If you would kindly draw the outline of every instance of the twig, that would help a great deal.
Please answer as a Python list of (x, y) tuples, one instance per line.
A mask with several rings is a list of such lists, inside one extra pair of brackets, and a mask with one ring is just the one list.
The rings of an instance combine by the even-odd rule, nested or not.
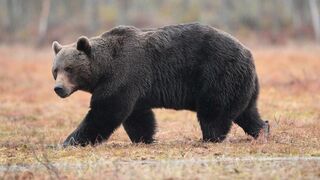
[(53, 179), (51, 175), (54, 174), (55, 178), (60, 180), (61, 178), (59, 174), (59, 172), (57, 168), (52, 164), (48, 158), (46, 153), (42, 153), (42, 156), (43, 160), (42, 160), (37, 156), (35, 151), (33, 147), (32, 149), (32, 153), (33, 153), (36, 160), (42, 165), (46, 168), (50, 175), (52, 180)]

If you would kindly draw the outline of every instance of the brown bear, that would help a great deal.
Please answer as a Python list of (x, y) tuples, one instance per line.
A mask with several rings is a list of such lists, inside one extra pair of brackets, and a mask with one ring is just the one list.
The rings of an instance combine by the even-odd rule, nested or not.
[(261, 119), (257, 109), (257, 101), (259, 90), (258, 80), (253, 59), (250, 51), (237, 40), (228, 34), (209, 26), (191, 23), (144, 30), (129, 26), (120, 26), (112, 29), (99, 36), (91, 38), (80, 37), (77, 42), (69, 45), (63, 46), (56, 42), (52, 43), (55, 54), (52, 72), (56, 82), (54, 90), (63, 99), (78, 90), (86, 91), (92, 94), (89, 111), (80, 125), (64, 142), (64, 146), (73, 145), (86, 145), (99, 143), (106, 140), (122, 123), (132, 142), (153, 143), (156, 124), (152, 108), (167, 108), (179, 110), (185, 109), (196, 112), (201, 129), (204, 141), (217, 142), (224, 140), (233, 122), (241, 126), (246, 133), (257, 138), (262, 130), (268, 133), (269, 125)]

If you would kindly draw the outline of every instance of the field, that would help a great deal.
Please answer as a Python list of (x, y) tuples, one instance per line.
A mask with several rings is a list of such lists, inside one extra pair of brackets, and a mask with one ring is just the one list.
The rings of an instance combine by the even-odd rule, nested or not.
[(65, 179), (103, 179), (209, 179), (216, 178), (227, 179), (231, 178), (252, 179), (320, 179), (320, 47), (312, 45), (282, 47), (257, 47), (252, 49), (255, 59), (261, 86), (261, 92), (259, 100), (259, 108), (263, 118), (269, 120), (271, 125), (271, 137), (267, 140), (262, 139), (254, 140), (246, 135), (237, 125), (233, 125), (228, 137), (223, 143), (215, 144), (201, 142), (201, 132), (194, 113), (186, 111), (176, 111), (159, 109), (155, 110), (158, 123), (157, 142), (151, 145), (137, 144), (131, 144), (122, 127), (117, 130), (108, 141), (96, 147), (62, 149), (61, 144), (66, 137), (80, 122), (88, 109), (90, 95), (79, 91), (66, 99), (61, 99), (56, 96), (53, 90), (54, 82), (51, 73), (51, 64), (53, 54), (50, 49), (35, 49), (18, 46), (7, 47), (0, 45), (0, 179), (46, 179), (50, 178)]

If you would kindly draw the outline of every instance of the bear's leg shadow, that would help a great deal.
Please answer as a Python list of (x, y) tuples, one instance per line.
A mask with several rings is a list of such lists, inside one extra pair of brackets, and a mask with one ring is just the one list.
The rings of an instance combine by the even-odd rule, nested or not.
[(232, 120), (228, 116), (228, 115), (224, 110), (223, 105), (219, 104), (216, 103), (219, 102), (215, 100), (212, 98), (208, 97), (204, 97), (199, 99), (197, 109), (197, 113), (198, 121), (199, 121), (202, 132), (203, 137), (203, 141), (210, 142), (222, 142), (226, 137), (230, 129), (232, 124)]
[(155, 133), (156, 128), (156, 124), (154, 114), (151, 109), (147, 110), (139, 110), (135, 111), (123, 122), (123, 126), (128, 135), (130, 139), (133, 143), (144, 143), (148, 144), (153, 142), (154, 141), (153, 137)]

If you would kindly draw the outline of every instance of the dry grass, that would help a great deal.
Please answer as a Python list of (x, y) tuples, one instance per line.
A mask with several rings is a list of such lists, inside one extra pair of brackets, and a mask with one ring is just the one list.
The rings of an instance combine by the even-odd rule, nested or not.
[[(232, 178), (320, 178), (320, 161), (237, 161), (220, 162), (216, 159), (228, 157), (263, 157), (320, 156), (320, 47), (307, 46), (301, 47), (269, 47), (253, 49), (261, 85), (261, 93), (259, 103), (259, 107), (263, 117), (270, 120), (272, 134), (268, 142), (256, 141), (245, 135), (241, 129), (235, 125), (232, 129), (227, 140), (219, 144), (202, 143), (200, 139), (201, 133), (194, 113), (184, 111), (156, 110), (158, 124), (157, 143), (150, 145), (132, 145), (121, 127), (109, 141), (97, 147), (75, 148), (62, 149), (60, 145), (64, 139), (78, 124), (88, 109), (90, 95), (79, 92), (66, 99), (61, 99), (56, 96), (52, 89), (54, 83), (50, 72), (52, 53), (49, 49), (43, 50), (35, 50), (23, 47), (0, 47), (0, 178), (66, 178), (71, 179), (82, 177), (86, 179), (107, 177), (114, 179), (140, 178), (144, 179), (153, 178), (159, 179), (168, 178), (180, 178), (197, 179), (218, 177), (223, 179)], [(174, 160), (189, 160), (180, 164)], [(151, 160), (157, 163), (146, 163)]]

